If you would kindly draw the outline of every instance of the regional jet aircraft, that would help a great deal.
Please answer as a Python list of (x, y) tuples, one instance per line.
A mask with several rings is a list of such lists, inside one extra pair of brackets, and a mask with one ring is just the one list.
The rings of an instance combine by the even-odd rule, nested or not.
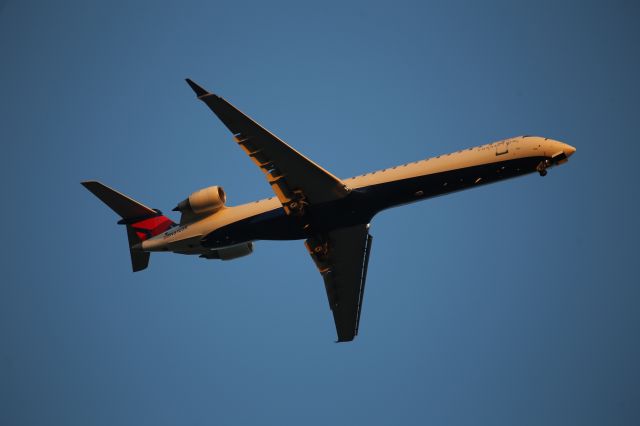
[(181, 214), (179, 223), (175, 223), (158, 210), (152, 209), (96, 181), (81, 182), (85, 187), (122, 217), (118, 223), (126, 226), (133, 272), (147, 268), (151, 252), (170, 252), (199, 256), (205, 259), (231, 260), (252, 253), (254, 240), (305, 240), (305, 246), (323, 278), (337, 333), (338, 342), (352, 341), (358, 333), (368, 262), (372, 239), (369, 233), (369, 223), (376, 214), (384, 209), (535, 172), (545, 177), (549, 168), (566, 162), (575, 151), (572, 146), (547, 138), (531, 136), (516, 137), (347, 179), (340, 179), (297, 151), (225, 100), (187, 79), (197, 98), (204, 102), (231, 132), (237, 144), (264, 173), (276, 197), (237, 206), (226, 206), (224, 188), (213, 186), (192, 193), (173, 209)]

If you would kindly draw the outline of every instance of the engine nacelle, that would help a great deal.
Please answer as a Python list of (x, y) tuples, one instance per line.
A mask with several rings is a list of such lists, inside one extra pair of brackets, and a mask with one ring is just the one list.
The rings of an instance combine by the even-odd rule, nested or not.
[(224, 260), (230, 260), (249, 255), (253, 252), (253, 245), (252, 241), (247, 243), (244, 243), (219, 249), (216, 249), (217, 255), (219, 259)]
[(192, 193), (188, 198), (180, 202), (172, 211), (179, 211), (183, 213), (192, 213), (197, 215), (214, 213), (224, 207), (226, 200), (226, 195), (222, 187), (218, 186), (211, 186)]

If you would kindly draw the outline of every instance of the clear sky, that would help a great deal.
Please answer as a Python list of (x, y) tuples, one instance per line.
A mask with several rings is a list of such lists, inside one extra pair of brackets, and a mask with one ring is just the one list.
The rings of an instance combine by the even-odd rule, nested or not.
[[(635, 1), (247, 2), (0, 1), (0, 120), (2, 207), (0, 307), (0, 425), (358, 424), (379, 425), (635, 425), (640, 424), (640, 370), (638, 130), (640, 8)], [(384, 212), (372, 221), (373, 244), (360, 334), (354, 343), (338, 344), (322, 281), (301, 241), (257, 243), (254, 255), (228, 263), (154, 253), (148, 270), (132, 274), (124, 229), (116, 225), (117, 217), (78, 183), (95, 178), (167, 213), (194, 189), (222, 184), (232, 205), (272, 195), (263, 175), (231, 140), (231, 135), (182, 81), (187, 76), (224, 97), (335, 175), (345, 177), (523, 134), (541, 135), (566, 142), (578, 148), (568, 164), (550, 171), (548, 177), (529, 176)]]

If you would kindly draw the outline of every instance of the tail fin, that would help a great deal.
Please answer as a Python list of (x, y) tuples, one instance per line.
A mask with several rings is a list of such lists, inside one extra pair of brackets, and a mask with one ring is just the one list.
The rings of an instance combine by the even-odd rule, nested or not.
[(86, 181), (81, 183), (86, 188), (102, 201), (122, 218), (118, 223), (126, 226), (133, 271), (135, 272), (147, 268), (150, 256), (150, 252), (145, 252), (140, 248), (141, 242), (164, 232), (176, 224), (164, 215), (158, 210), (152, 209), (101, 183), (96, 181)]
[(126, 226), (129, 245), (132, 266), (133, 272), (135, 272), (146, 269), (148, 265), (150, 258), (150, 253), (142, 250), (138, 248), (140, 246), (141, 240), (138, 236), (136, 232), (131, 226)]

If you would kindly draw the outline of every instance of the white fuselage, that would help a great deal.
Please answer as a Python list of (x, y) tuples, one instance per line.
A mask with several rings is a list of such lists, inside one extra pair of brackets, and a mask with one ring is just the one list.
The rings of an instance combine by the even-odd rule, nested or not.
[[(384, 208), (393, 206), (496, 181), (500, 173), (506, 173), (505, 168), (512, 167), (504, 177), (512, 177), (536, 171), (536, 162), (551, 158), (562, 152), (567, 157), (574, 153), (574, 148), (561, 142), (540, 137), (524, 136), (504, 140), (410, 163), (392, 167), (342, 180), (352, 191), (365, 190), (393, 185), (396, 192), (404, 186), (411, 187), (409, 195), (392, 203)], [(142, 249), (146, 251), (169, 251), (187, 254), (201, 254), (205, 249), (201, 244), (201, 240), (206, 236), (226, 227), (283, 208), (277, 197), (273, 197), (237, 206), (226, 206), (214, 213), (199, 220), (174, 227), (142, 243)], [(426, 181), (430, 176), (434, 178), (425, 183), (424, 187), (416, 186), (416, 182)], [(477, 169), (477, 177), (468, 175)], [(228, 245), (240, 243), (231, 239)], [(466, 171), (465, 175), (455, 173), (462, 170)], [(223, 242), (218, 246), (224, 246)]]

